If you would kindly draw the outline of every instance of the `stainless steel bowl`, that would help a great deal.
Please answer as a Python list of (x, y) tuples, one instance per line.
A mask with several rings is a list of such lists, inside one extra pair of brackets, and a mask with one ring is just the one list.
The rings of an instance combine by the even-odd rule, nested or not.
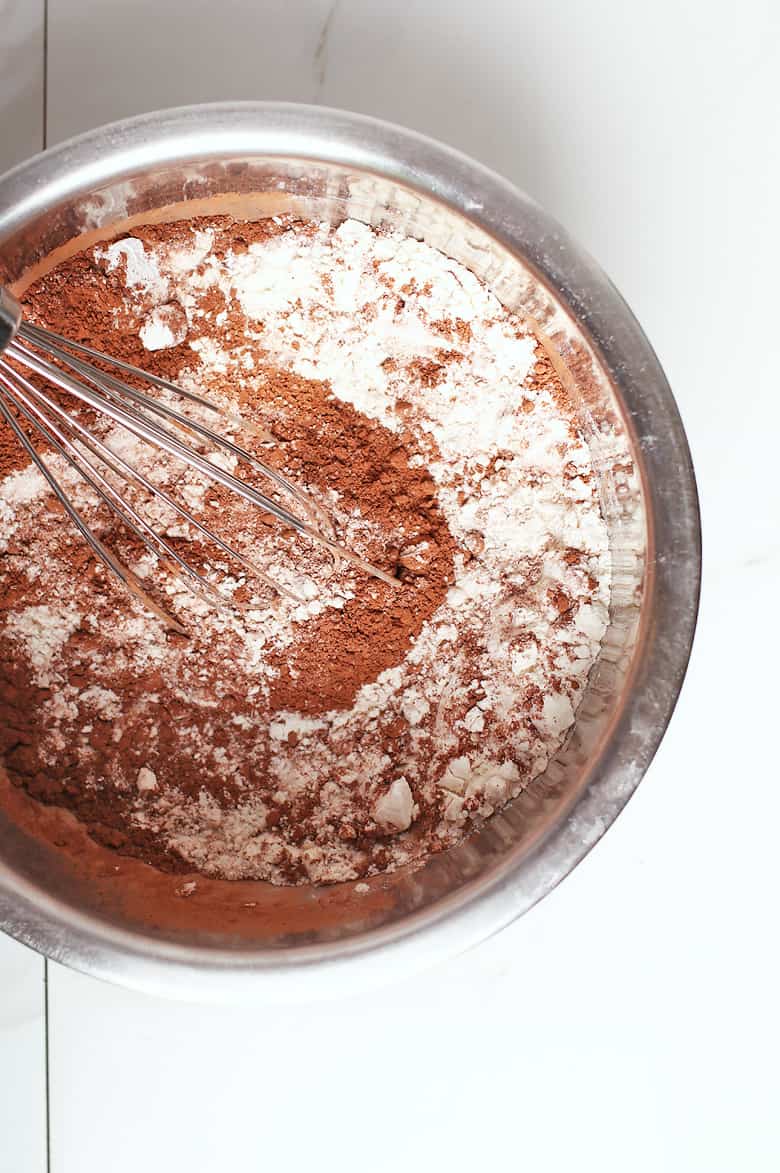
[(563, 359), (594, 454), (611, 541), (614, 575), (610, 628), (577, 718), (575, 732), (542, 779), (460, 847), (431, 859), (422, 869), (377, 878), (359, 895), (351, 884), (327, 888), (275, 889), (259, 884), (205, 881), (191, 898), (181, 896), (178, 880), (120, 860), (71, 829), (66, 835), (44, 834), (49, 814), (5, 784), (0, 810), (0, 922), (6, 931), (58, 961), (107, 979), (174, 996), (199, 998), (308, 997), (382, 981), (472, 946), (526, 911), (562, 879), (603, 834), (638, 785), (663, 735), (685, 674), (695, 624), (700, 580), (700, 533), (695, 482), (685, 435), (666, 379), (643, 332), (607, 278), (544, 211), (499, 177), (451, 149), (394, 126), (339, 111), (285, 104), (239, 103), (177, 109), (103, 127), (37, 156), (0, 180), (0, 280), (19, 289), (61, 257), (135, 223), (222, 212), (256, 218), (286, 210), (333, 221), (348, 215), (400, 228), (467, 264), (507, 305), (529, 316)]

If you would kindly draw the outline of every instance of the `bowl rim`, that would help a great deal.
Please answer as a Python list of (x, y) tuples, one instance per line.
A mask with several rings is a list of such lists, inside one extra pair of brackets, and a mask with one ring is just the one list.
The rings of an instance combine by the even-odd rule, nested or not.
[(622, 397), (643, 465), (645, 501), (651, 538), (647, 585), (652, 621), (645, 626), (636, 656), (636, 677), (604, 747), (574, 807), (516, 867), (466, 898), (446, 898), (395, 923), (346, 940), (274, 950), (225, 951), (177, 944), (121, 929), (73, 908), (19, 876), (0, 857), (0, 928), (41, 953), (85, 973), (151, 993), (201, 1001), (296, 1000), (340, 995), (381, 984), (463, 951), (500, 930), (544, 897), (585, 857), (633, 794), (662, 740), (683, 683), (695, 631), (701, 580), (701, 530), (697, 491), (689, 448), (676, 403), (657, 357), (628, 306), (598, 265), (547, 212), (506, 180), (451, 147), (393, 124), (342, 110), (280, 102), (223, 102), (157, 111), (96, 128), (32, 157), (0, 178), (0, 241), (64, 200), (154, 167), (197, 160), (259, 156), (325, 162), (382, 176), (445, 203), (523, 259), (574, 316)]

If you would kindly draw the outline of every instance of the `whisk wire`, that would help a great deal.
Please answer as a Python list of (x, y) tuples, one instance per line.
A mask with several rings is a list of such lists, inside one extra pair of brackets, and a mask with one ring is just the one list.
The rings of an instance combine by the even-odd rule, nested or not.
[[(299, 489), (270, 466), (224, 436), (177, 411), (169, 405), (154, 399), (118, 380), (114, 376), (80, 360), (56, 343), (49, 342), (46, 333), (33, 326), (22, 324), (18, 336), (30, 343), (39, 346), (106, 393), (114, 392), (122, 399), (130, 399), (141, 408), (174, 421), (190, 434), (194, 433), (229, 452), (296, 500), (313, 523), (316, 519), (327, 524), (327, 516)], [(145, 374), (141, 369), (119, 360), (109, 359), (110, 364), (159, 388), (185, 398), (218, 414), (220, 410), (204, 398), (159, 377)], [(53, 339), (104, 362), (106, 357), (88, 347), (68, 341), (53, 333)], [(239, 416), (227, 416), (232, 426), (246, 426)], [(22, 363), (25, 358), (25, 350), (19, 346), (17, 356)]]
[[(214, 606), (225, 607), (226, 601), (203, 576), (190, 565), (166, 539), (155, 530), (84, 455), (67, 435), (70, 421), (65, 420), (66, 432), (62, 431), (33, 399), (24, 393), (24, 384), (30, 390), (32, 386), (20, 376), (9, 380), (2, 371), (0, 381), (17, 409), (56, 452), (60, 453), (109, 508), (143, 543), (171, 574), (180, 579), (183, 571), (191, 581), (185, 585)], [(77, 438), (97, 456), (94, 446), (82, 437)]]
[(142, 605), (179, 634), (186, 636), (188, 632), (182, 624), (160, 606), (145, 589), (135, 573), (123, 564), (97, 537), (71, 502), (58, 481), (41, 457), (8, 407), (6, 384), (4, 376), (2, 380), (4, 394), (0, 394), (0, 415), (9, 426), (29, 457), (44, 477), (70, 519), (94, 553), (120, 580)]
[[(177, 457), (209, 478), (221, 484), (249, 503), (256, 505), (302, 535), (327, 548), (330, 552), (343, 558), (370, 575), (397, 588), (396, 580), (298, 517), (255, 488), (191, 449), (166, 428), (126, 405), (120, 405), (104, 391), (102, 395), (91, 390), (48, 361), (12, 343), (7, 352), (37, 373), (96, 410), (105, 414), (132, 432), (140, 439)], [(182, 416), (185, 426), (195, 426), (210, 438), (227, 445), (231, 443)], [(98, 372), (91, 372), (91, 382), (100, 377)], [(140, 392), (132, 391), (132, 397), (142, 396)], [(254, 458), (246, 452), (245, 456), (251, 463)]]
[[(38, 400), (67, 427), (78, 435), (79, 440), (92, 451), (95, 456), (118, 475), (135, 481), (156, 498), (164, 503), (209, 541), (215, 544), (220, 550), (254, 576), (279, 593), (286, 595), (296, 602), (304, 601), (298, 595), (268, 575), (251, 560), (231, 546), (198, 519), (172, 496), (153, 482), (126, 460), (97, 437), (80, 421), (66, 412), (61, 406), (17, 372), (13, 372), (13, 377), (30, 395)], [(177, 553), (176, 560), (184, 562)]]
[[(321, 505), (268, 464), (231, 439), (161, 399), (118, 378), (116, 372), (205, 409), (226, 420), (231, 427), (269, 436), (193, 391), (76, 342), (22, 320), (20, 305), (7, 288), (0, 287), (0, 415), (44, 478), (91, 550), (152, 613), (183, 635), (187, 630), (145, 590), (138, 576), (104, 544), (83, 517), (19, 420), (23, 421), (72, 467), (111, 512), (175, 578), (214, 606), (235, 606), (235, 602), (218, 591), (166, 538), (117, 487), (108, 474), (139, 486), (168, 507), (200, 536), (261, 581), (301, 603), (301, 598), (273, 579), (121, 455), (57, 397), (47, 394), (38, 382), (53, 386), (152, 448), (178, 460), (211, 483), (216, 483), (298, 534), (326, 549), (338, 563), (342, 559), (396, 588), (398, 581), (338, 542), (331, 519)], [(273, 498), (216, 461), (221, 450), (272, 485)], [(209, 456), (198, 450), (208, 444), (213, 449)]]
[[(53, 331), (42, 329), (28, 322), (22, 322), (19, 327), (17, 336), (29, 342), (37, 342), (45, 349), (54, 348), (55, 344), (88, 356), (96, 362), (113, 367), (145, 381), (162, 390), (167, 390), (204, 408), (218, 415), (226, 415), (221, 408), (206, 398), (198, 394), (117, 358), (102, 353), (86, 345), (67, 338)], [(245, 422), (238, 417), (226, 417), (240, 424)]]
[(116, 397), (105, 392), (101, 395), (80, 383), (51, 363), (34, 355), (26, 353), (12, 344), (8, 349), (10, 356), (24, 362), (34, 372), (44, 377), (85, 404), (102, 413), (129, 430), (140, 439), (177, 457), (209, 478), (219, 482), (249, 502), (259, 506), (287, 525), (320, 541), (320, 536), (314, 531), (308, 535), (308, 527), (287, 509), (193, 450), (181, 441), (169, 430), (138, 411), (116, 401)]

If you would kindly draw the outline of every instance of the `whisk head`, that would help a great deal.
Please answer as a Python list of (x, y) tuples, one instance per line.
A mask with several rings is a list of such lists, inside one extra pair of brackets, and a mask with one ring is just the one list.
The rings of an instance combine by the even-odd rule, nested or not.
[[(219, 607), (226, 606), (225, 596), (170, 543), (128, 498), (121, 486), (134, 485), (169, 508), (205, 542), (210, 543), (232, 562), (281, 594), (297, 596), (237, 549), (108, 442), (75, 408), (87, 407), (99, 418), (107, 418), (141, 442), (175, 459), (285, 526), (326, 548), (336, 560), (342, 558), (394, 587), (397, 580), (338, 543), (329, 515), (306, 492), (216, 428), (250, 430), (263, 440), (272, 438), (234, 414), (227, 413), (204, 396), (23, 320), (19, 303), (8, 290), (0, 287), (0, 414), (96, 556), (143, 605), (174, 630), (186, 635), (186, 628), (151, 596), (139, 577), (94, 532), (35, 443), (32, 436), (65, 460), (128, 531), (136, 536), (164, 568), (198, 596)], [(213, 460), (221, 452), (263, 480), (265, 492)], [(179, 409), (188, 404), (214, 419), (214, 428)], [(212, 448), (211, 456), (198, 452), (196, 444)]]

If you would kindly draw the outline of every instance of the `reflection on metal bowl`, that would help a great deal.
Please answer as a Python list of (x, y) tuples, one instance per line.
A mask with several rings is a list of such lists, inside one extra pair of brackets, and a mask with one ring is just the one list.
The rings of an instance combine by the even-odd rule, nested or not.
[(375, 877), (360, 894), (353, 886), (280, 888), (257, 882), (202, 880), (193, 898), (182, 897), (180, 879), (118, 856), (92, 842), (78, 822), (0, 780), (0, 925), (52, 958), (103, 978), (174, 996), (214, 999), (309, 997), (358, 988), (410, 971), (477, 943), (531, 907), (567, 874), (606, 830), (635, 789), (661, 740), (684, 677), (696, 619), (700, 572), (700, 535), (695, 484), (685, 437), (664, 373), (631, 313), (599, 269), (544, 212), (509, 184), (454, 151), (393, 126), (325, 108), (244, 102), (162, 112), (97, 130), (26, 162), (0, 181), (0, 280), (18, 292), (62, 258), (136, 224), (223, 213), (252, 219), (285, 212), (335, 222), (349, 216), (416, 236), (466, 265), (510, 308), (530, 318), (574, 395), (597, 468), (614, 566), (610, 624), (571, 737), (541, 779), (460, 845), (418, 868)]

